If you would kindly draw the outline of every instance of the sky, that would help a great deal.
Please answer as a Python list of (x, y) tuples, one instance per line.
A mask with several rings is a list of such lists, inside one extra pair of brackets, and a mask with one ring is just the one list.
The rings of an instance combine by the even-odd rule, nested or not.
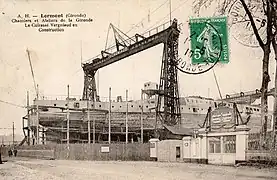
[[(70, 84), (70, 95), (81, 98), (83, 87), (84, 75), (80, 63), (97, 55), (105, 48), (109, 24), (111, 23), (130, 36), (147, 30), (169, 21), (170, 4), (168, 0), (112, 0), (106, 1), (94, 0), (72, 1), (10, 1), (0, 0), (0, 68), (1, 72), (0, 81), (0, 100), (20, 105), (25, 106), (27, 101), (26, 94), (30, 91), (30, 99), (34, 100), (35, 94), (33, 80), (26, 50), (28, 47), (34, 72), (35, 81), (39, 86), (39, 94), (48, 97), (67, 95), (67, 84)], [(109, 87), (112, 87), (112, 97), (119, 95), (125, 96), (125, 91), (129, 90), (129, 99), (139, 99), (143, 84), (148, 81), (159, 82), (163, 46), (159, 45), (110, 65), (99, 70), (99, 91), (100, 97), (108, 97)], [(241, 29), (229, 28), (229, 43), (230, 63), (223, 65), (219, 65), (214, 68), (222, 95), (243, 91), (259, 89), (261, 85), (261, 64), (262, 52), (260, 48), (254, 48), (243, 45), (235, 38), (236, 34)], [(11, 20), (20, 15), (27, 14), (40, 16), (40, 14), (61, 14), (59, 13), (86, 14), (87, 18), (94, 19), (89, 23), (79, 23), (77, 28), (65, 28), (65, 32), (38, 32), (38, 28), (26, 28), (23, 23), (11, 23)], [(179, 72), (180, 96), (197, 95), (218, 98), (219, 94), (212, 71), (199, 75), (190, 75)], [(22, 134), (22, 118), (26, 113), (26, 109), (6, 104), (0, 103), (0, 134), (10, 134), (11, 130), (5, 130), (1, 128), (11, 128), (14, 121), (17, 134)], [(171, 0), (172, 18), (177, 18), (179, 23), (183, 23), (180, 39), (181, 43), (188, 35), (188, 18), (198, 16), (193, 12), (193, 0)], [(214, 5), (199, 12), (204, 17), (209, 17), (214, 15)], [(273, 80), (275, 63), (271, 57), (270, 74)], [(111, 31), (108, 36), (108, 45), (114, 44)], [(179, 54), (183, 54), (184, 50), (180, 44)], [(272, 80), (268, 87), (273, 87)]]

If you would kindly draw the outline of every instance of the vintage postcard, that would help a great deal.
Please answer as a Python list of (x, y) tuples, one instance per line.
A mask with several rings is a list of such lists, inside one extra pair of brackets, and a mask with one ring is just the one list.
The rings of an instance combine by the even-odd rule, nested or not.
[[(276, 144), (277, 126), (276, 70), (277, 48), (277, 0), (271, 0), (86, 0), (0, 0), (0, 146), (0, 179), (178, 179), (222, 179), (222, 175), (228, 179), (276, 179), (277, 148)], [(253, 165), (263, 166), (263, 169), (253, 169)], [(208, 166), (198, 164), (213, 164)]]

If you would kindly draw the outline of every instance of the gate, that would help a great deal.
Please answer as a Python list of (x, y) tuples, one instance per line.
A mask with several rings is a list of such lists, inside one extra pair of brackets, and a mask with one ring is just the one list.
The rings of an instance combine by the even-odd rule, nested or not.
[(223, 135), (219, 136), (212, 136), (208, 137), (208, 162), (214, 164), (235, 164), (236, 158), (236, 135)]

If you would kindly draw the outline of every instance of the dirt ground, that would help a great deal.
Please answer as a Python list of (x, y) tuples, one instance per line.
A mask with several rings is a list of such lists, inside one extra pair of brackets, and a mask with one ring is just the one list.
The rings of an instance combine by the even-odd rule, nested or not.
[(183, 163), (144, 162), (131, 162), (109, 161), (83, 161), (61, 160), (47, 160), (25, 159), (16, 159), (12, 158), (3, 164), (0, 164), (0, 180), (14, 180), (12, 179), (20, 180), (40, 180), (44, 179), (51, 180), (58, 180), (62, 179), (71, 180), (83, 180), (87, 179), (92, 180), (104, 180), (123, 179), (128, 180), (132, 179), (161, 180), (179, 179), (190, 180), (202, 179), (213, 180), (231, 180), (235, 179), (244, 180), (262, 180), (260, 179), (270, 180), (277, 179), (277, 169), (271, 168), (264, 168), (260, 169), (252, 167), (236, 167), (224, 166), (206, 165)]

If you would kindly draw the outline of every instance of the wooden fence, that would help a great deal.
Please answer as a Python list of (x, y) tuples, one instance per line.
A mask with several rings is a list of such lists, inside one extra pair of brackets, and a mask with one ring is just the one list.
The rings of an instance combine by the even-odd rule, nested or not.
[(42, 159), (59, 159), (82, 160), (94, 160), (98, 161), (103, 160), (107, 160), (138, 161), (150, 161), (150, 144), (148, 143), (140, 144), (142, 143), (131, 143), (129, 144), (119, 143), (116, 144), (70, 144), (68, 147), (66, 144), (44, 145), (26, 146), (22, 146), (18, 148), (18, 156), (35, 158)]

